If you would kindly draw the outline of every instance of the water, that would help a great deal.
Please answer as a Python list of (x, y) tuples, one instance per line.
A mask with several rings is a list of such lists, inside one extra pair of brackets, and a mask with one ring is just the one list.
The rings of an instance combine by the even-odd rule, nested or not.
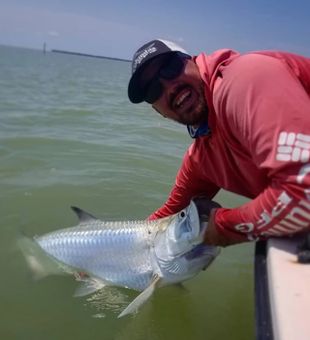
[[(0, 46), (0, 157), (1, 161), (0, 182), (0, 219), (1, 223), (0, 252), (0, 266), (1, 270), (0, 291), (1, 310), (0, 339), (135, 339), (216, 339), (245, 340), (254, 339), (253, 264), (253, 244), (234, 246), (223, 250), (220, 256), (208, 270), (184, 284), (185, 288), (169, 287), (159, 289), (136, 316), (118, 320), (115, 316), (138, 294), (124, 289), (112, 288), (84, 298), (72, 298), (77, 285), (72, 277), (50, 277), (34, 283), (15, 242), (20, 234), (35, 235), (76, 224), (76, 218), (69, 208), (72, 204), (78, 206), (103, 219), (143, 219), (163, 203), (167, 196), (184, 153), (191, 141), (184, 128), (160, 117), (145, 105), (132, 105), (127, 98), (127, 85), (130, 73), (130, 64), (125, 62), (40, 52), (32, 50)], [(223, 191), (216, 199), (225, 206), (234, 207), (245, 201), (241, 198)]]

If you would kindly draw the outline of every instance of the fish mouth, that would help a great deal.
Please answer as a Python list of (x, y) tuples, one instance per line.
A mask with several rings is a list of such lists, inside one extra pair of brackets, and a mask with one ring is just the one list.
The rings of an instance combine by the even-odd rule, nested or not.
[(215, 247), (211, 247), (204, 244), (200, 244), (196, 246), (184, 256), (188, 260), (192, 260), (198, 258), (200, 258), (207, 255), (209, 256), (216, 255), (213, 253), (215, 253), (213, 249)]
[(219, 254), (220, 252), (220, 248), (215, 246), (209, 246), (204, 244), (200, 244), (195, 247), (189, 252), (185, 255), (186, 260), (191, 261), (191, 262), (196, 261), (201, 262), (201, 270), (206, 270), (209, 266)]

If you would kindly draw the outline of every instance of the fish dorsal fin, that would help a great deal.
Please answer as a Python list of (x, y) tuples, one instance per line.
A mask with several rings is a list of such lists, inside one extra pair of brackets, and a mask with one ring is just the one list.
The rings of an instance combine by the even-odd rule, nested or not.
[(83, 210), (77, 207), (73, 206), (71, 208), (77, 215), (81, 224), (82, 221), (83, 223), (92, 221), (97, 220), (98, 220), (97, 218)]
[(153, 293), (156, 287), (159, 283), (161, 279), (157, 274), (153, 279), (150, 285), (140, 294), (118, 315), (118, 319), (126, 315), (133, 313), (147, 301)]

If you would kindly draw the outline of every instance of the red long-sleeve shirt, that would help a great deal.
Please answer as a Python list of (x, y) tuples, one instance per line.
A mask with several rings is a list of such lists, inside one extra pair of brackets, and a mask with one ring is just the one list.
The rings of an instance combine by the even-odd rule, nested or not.
[(209, 109), (209, 125), (211, 129), (211, 135), (197, 138), (186, 152), (174, 186), (166, 203), (148, 218), (153, 219), (173, 214), (188, 205), (191, 198), (201, 194), (212, 198), (220, 188), (251, 198), (251, 201), (239, 207), (231, 209), (219, 208), (215, 215), (215, 224), (218, 231), (231, 239), (243, 241), (290, 234), (309, 229), (310, 225), (310, 58), (282, 52), (255, 52), (242, 55), (230, 50), (220, 50), (211, 55), (201, 54), (194, 59), (198, 67), (205, 86), (205, 95)]

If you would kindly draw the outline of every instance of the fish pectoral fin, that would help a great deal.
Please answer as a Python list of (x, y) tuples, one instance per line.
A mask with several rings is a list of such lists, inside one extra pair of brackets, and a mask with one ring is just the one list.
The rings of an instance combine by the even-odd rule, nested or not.
[(74, 294), (74, 297), (82, 297), (93, 293), (101, 289), (106, 286), (106, 283), (99, 279), (92, 277), (88, 277), (86, 278), (78, 278), (77, 280), (82, 282), (78, 288), (76, 290)]
[(73, 206), (71, 206), (71, 208), (77, 215), (80, 223), (86, 223), (91, 221), (98, 220), (96, 217), (85, 211), (77, 207)]
[(150, 285), (140, 294), (118, 315), (118, 319), (126, 315), (133, 313), (147, 301), (153, 293), (156, 287), (159, 283), (161, 279), (157, 274), (153, 279)]

